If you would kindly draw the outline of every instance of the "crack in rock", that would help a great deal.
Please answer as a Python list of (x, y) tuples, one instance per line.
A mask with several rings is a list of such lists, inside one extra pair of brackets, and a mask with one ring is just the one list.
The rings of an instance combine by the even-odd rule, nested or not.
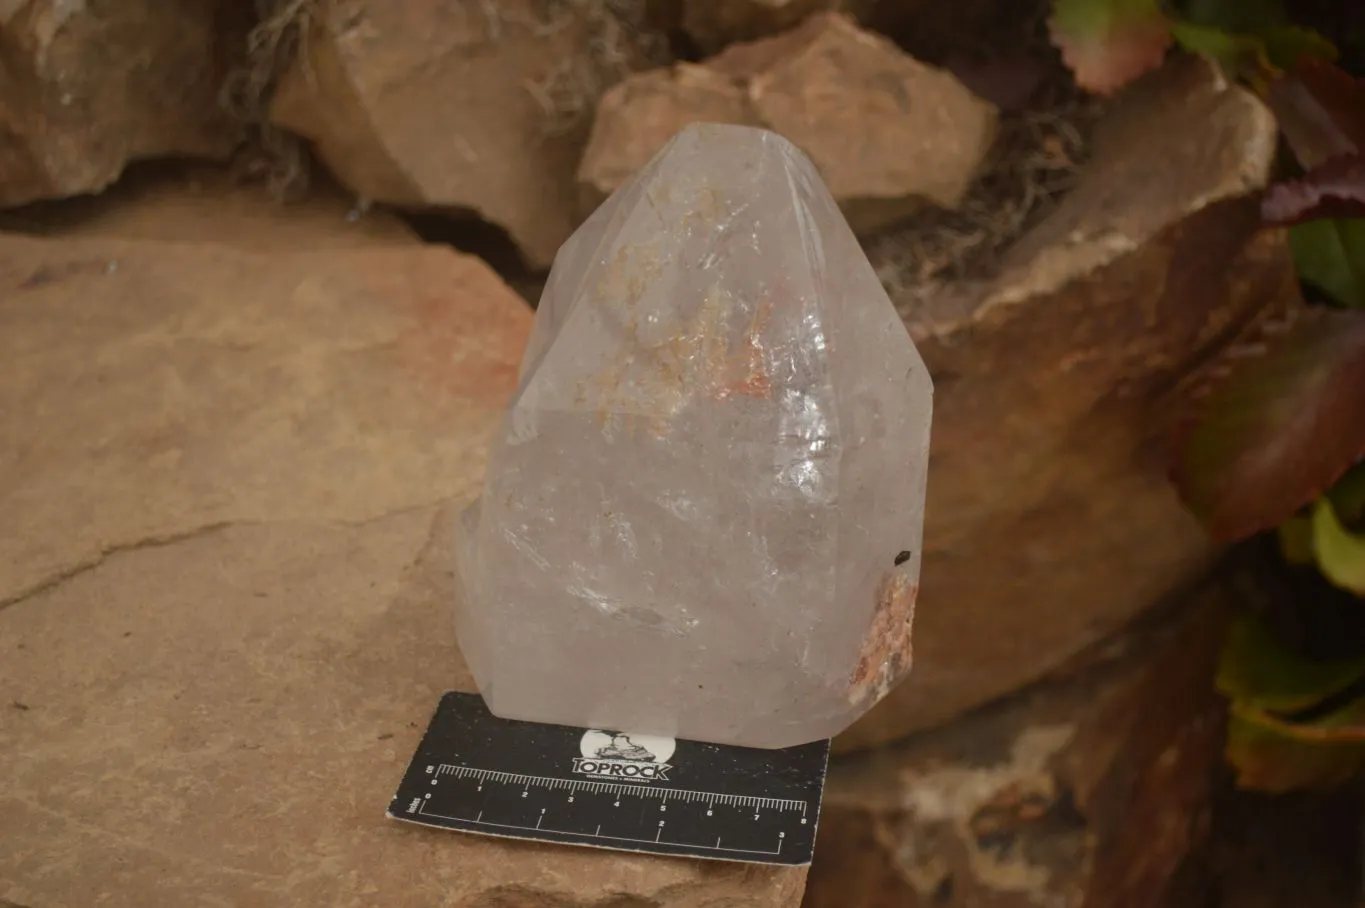
[[(184, 530), (149, 536), (134, 541), (103, 546), (94, 555), (59, 570), (8, 597), (0, 598), (0, 611), (47, 592), (100, 566), (109, 557), (139, 550), (175, 544), (214, 533), (232, 527), (266, 526), (271, 524), (296, 523), (318, 526), (332, 526), (351, 529), (360, 528), (391, 518), (446, 505), (448, 498), (435, 501), (408, 505), (352, 521), (260, 520), (222, 520)], [(8, 907), (0, 902), (0, 908)]]

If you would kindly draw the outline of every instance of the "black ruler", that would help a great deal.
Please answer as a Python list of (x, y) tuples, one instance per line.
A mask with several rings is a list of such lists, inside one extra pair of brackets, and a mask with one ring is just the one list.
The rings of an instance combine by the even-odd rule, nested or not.
[(506, 720), (491, 715), (478, 694), (446, 692), (387, 811), (392, 819), (474, 833), (623, 850), (746, 862), (803, 865), (811, 860), (829, 748), (827, 740), (780, 750), (744, 748), (626, 733)]

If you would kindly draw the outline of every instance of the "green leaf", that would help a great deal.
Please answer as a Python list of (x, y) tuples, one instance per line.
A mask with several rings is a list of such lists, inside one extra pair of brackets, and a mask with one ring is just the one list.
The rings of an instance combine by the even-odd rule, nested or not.
[(1266, 51), (1264, 43), (1254, 35), (1230, 32), (1221, 28), (1188, 22), (1176, 21), (1171, 23), (1171, 30), (1176, 42), (1186, 50), (1209, 58), (1230, 72), (1237, 73), (1254, 64)]
[(1266, 29), (1258, 33), (1264, 44), (1266, 56), (1272, 64), (1283, 69), (1291, 69), (1305, 57), (1328, 62), (1336, 62), (1340, 56), (1336, 46), (1324, 36), (1311, 29), (1294, 26), (1280, 26)]
[(1263, 61), (1282, 68), (1289, 68), (1305, 56), (1328, 60), (1337, 59), (1337, 50), (1331, 42), (1312, 30), (1288, 26), (1269, 28), (1263, 31), (1244, 31), (1186, 21), (1172, 21), (1171, 30), (1177, 43), (1185, 49), (1213, 60), (1230, 73), (1241, 74), (1260, 68)]
[(1349, 782), (1365, 770), (1365, 700), (1356, 700), (1317, 723), (1300, 725), (1275, 717), (1243, 703), (1235, 703), (1231, 707), (1226, 755), (1237, 774), (1237, 782), (1241, 787), (1271, 792), (1334, 788)]
[(1177, 14), (1193, 23), (1229, 31), (1248, 33), (1260, 33), (1269, 29), (1285, 25), (1288, 21), (1282, 0), (1187, 0), (1177, 5)]
[(1339, 519), (1348, 526), (1365, 521), (1365, 463), (1361, 463), (1349, 471), (1331, 487), (1328, 493), (1328, 497)]
[(1232, 541), (1275, 527), (1317, 498), (1365, 455), (1365, 312), (1317, 306), (1300, 309), (1288, 325), (1264, 336), (1261, 344), (1231, 358), (1227, 374), (1209, 388), (1194, 419), (1185, 422), (1177, 436), (1172, 478), (1184, 502), (1218, 541)]
[(1294, 516), (1282, 523), (1277, 529), (1277, 537), (1281, 555), (1288, 564), (1298, 566), (1315, 565), (1315, 555), (1312, 543), (1312, 523), (1310, 518), (1302, 516)]
[(1232, 622), (1221, 656), (1217, 680), (1218, 689), (1231, 699), (1227, 754), (1243, 787), (1272, 791), (1336, 786), (1351, 779), (1365, 768), (1365, 657), (1327, 662), (1312, 661), (1286, 648), (1260, 618), (1245, 613)]
[(1300, 656), (1284, 647), (1260, 618), (1244, 614), (1232, 622), (1221, 654), (1216, 683), (1219, 691), (1251, 709), (1285, 713), (1306, 710), (1347, 689), (1365, 676), (1365, 658), (1327, 662), (1316, 662)]
[(1289, 229), (1290, 245), (1300, 274), (1304, 280), (1321, 288), (1339, 302), (1352, 307), (1365, 308), (1365, 219), (1326, 219), (1299, 224)]
[(1365, 596), (1365, 536), (1357, 536), (1350, 533), (1342, 526), (1329, 499), (1324, 497), (1316, 503), (1313, 513), (1313, 546), (1319, 569), (1328, 580), (1339, 587), (1360, 596)]
[(1077, 84), (1085, 90), (1101, 94), (1110, 94), (1144, 73), (1160, 66), (1172, 39), (1170, 25), (1157, 0), (1054, 0), (1053, 13), (1048, 23), (1052, 39), (1061, 52), (1064, 61), (1073, 71)]

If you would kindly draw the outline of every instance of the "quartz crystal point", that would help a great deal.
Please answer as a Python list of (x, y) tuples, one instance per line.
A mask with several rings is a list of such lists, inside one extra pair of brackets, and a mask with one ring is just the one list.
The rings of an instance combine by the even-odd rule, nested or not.
[(492, 713), (507, 718), (658, 734), (771, 749), (833, 736), (872, 706), (909, 669), (911, 624), (918, 585), (932, 393), (930, 375), (862, 251), (810, 161), (783, 137), (755, 128), (701, 124), (685, 128), (629, 182), (616, 191), (560, 249), (543, 292), (515, 394), (491, 451), (483, 495), (460, 519), (458, 618), (461, 647)]

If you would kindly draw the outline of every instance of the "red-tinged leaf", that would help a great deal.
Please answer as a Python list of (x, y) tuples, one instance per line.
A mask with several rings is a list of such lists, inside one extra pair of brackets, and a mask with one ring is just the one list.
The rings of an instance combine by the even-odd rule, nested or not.
[(1365, 156), (1336, 157), (1312, 169), (1303, 178), (1271, 185), (1262, 199), (1262, 216), (1268, 223), (1286, 226), (1323, 218), (1365, 218)]
[(1240, 787), (1270, 792), (1335, 788), (1351, 781), (1365, 771), (1365, 700), (1356, 700), (1317, 722), (1301, 725), (1273, 716), (1242, 703), (1233, 703), (1229, 722), (1226, 755), (1237, 774), (1237, 783)]
[(1184, 501), (1217, 541), (1233, 541), (1276, 526), (1320, 495), (1365, 453), (1365, 312), (1316, 306), (1298, 311), (1287, 324), (1265, 334), (1263, 344), (1234, 361), (1225, 375), (1209, 388), (1194, 419), (1186, 423), (1178, 435), (1172, 477)]
[(1303, 57), (1289, 72), (1271, 82), (1266, 93), (1266, 100), (1276, 115), (1280, 127), (1294, 153), (1305, 168), (1313, 169), (1335, 158), (1365, 154), (1365, 84), (1326, 61)]
[(1055, 0), (1049, 27), (1053, 42), (1060, 50), (1064, 61), (1073, 71), (1077, 84), (1085, 90), (1104, 95), (1111, 94), (1144, 73), (1159, 67), (1172, 41), (1170, 25), (1157, 0)]

